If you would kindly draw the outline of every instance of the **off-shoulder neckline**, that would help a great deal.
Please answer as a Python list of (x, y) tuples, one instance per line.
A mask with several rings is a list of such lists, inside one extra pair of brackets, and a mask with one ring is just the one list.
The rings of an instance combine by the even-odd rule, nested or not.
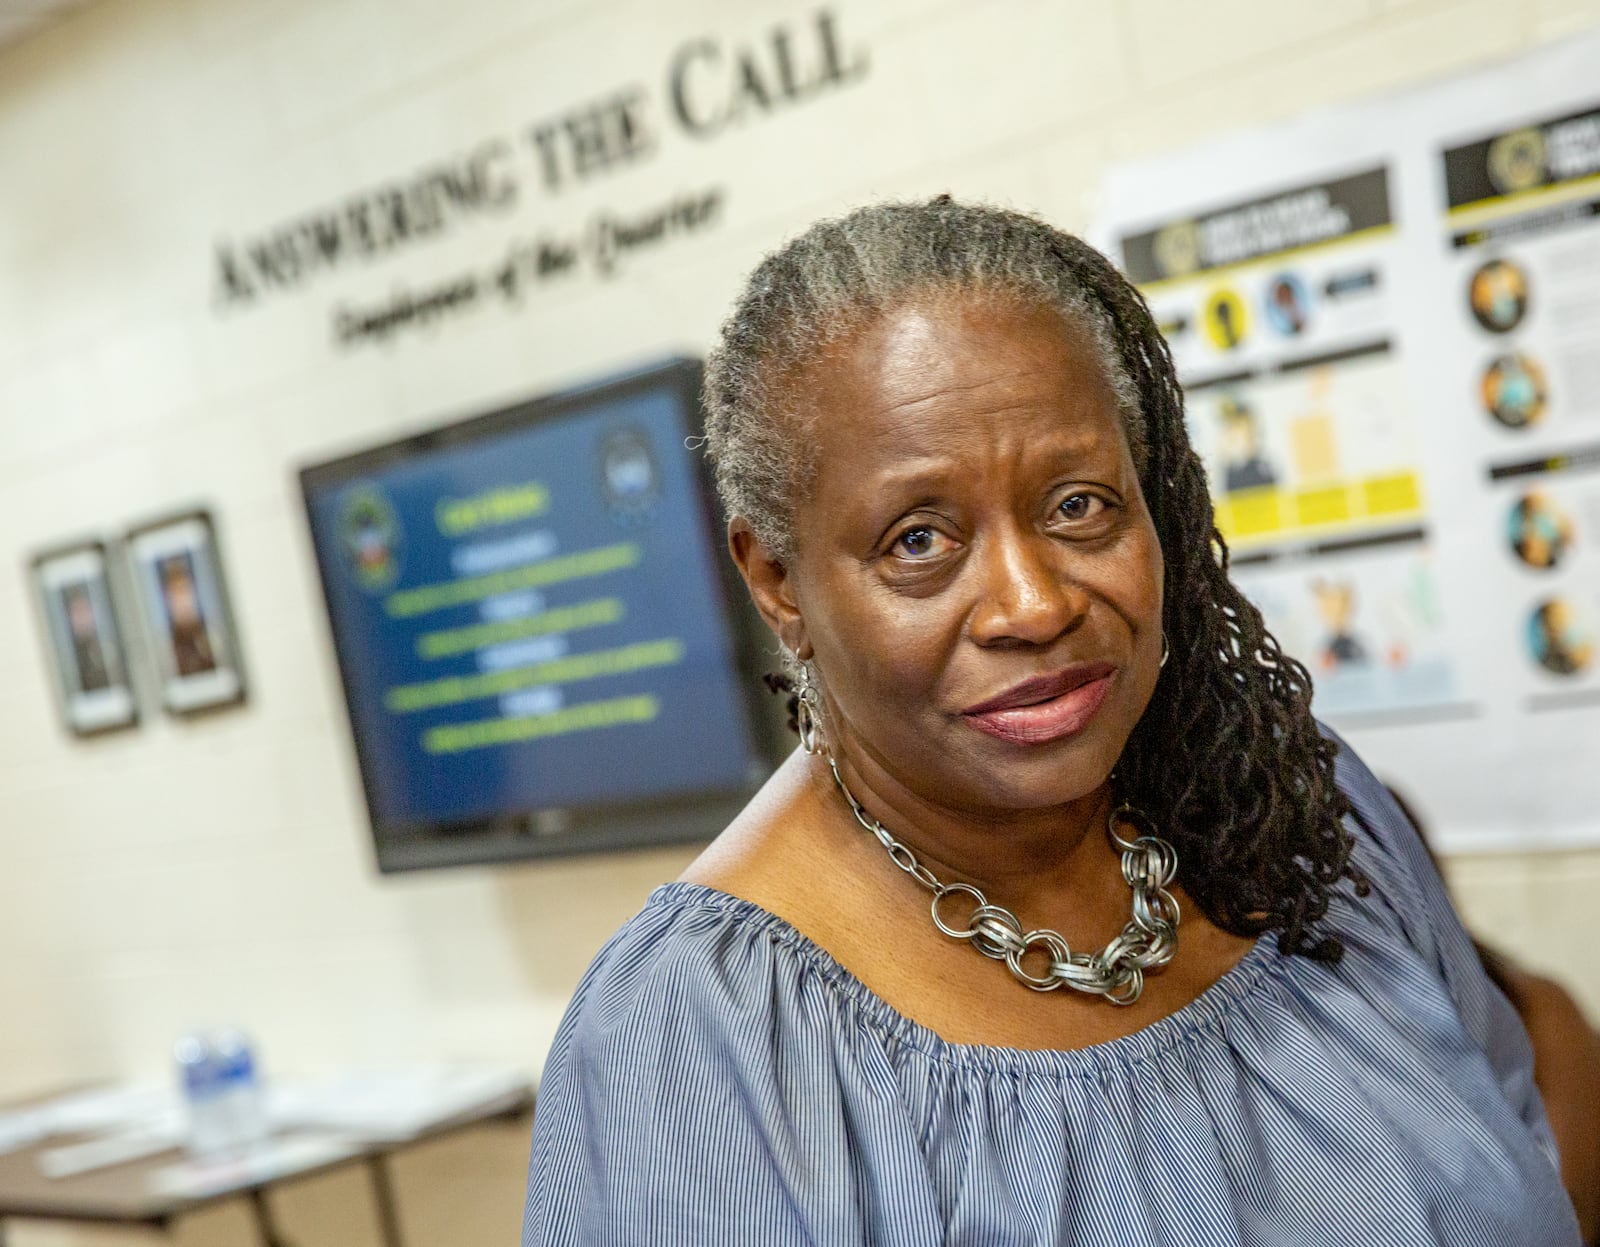
[(827, 951), (781, 917), (751, 901), (699, 883), (676, 881), (656, 888), (645, 908), (678, 907), (716, 911), (793, 952), (819, 973), (869, 1027), (895, 1045), (920, 1052), (932, 1061), (953, 1066), (1017, 1073), (1056, 1075), (1097, 1073), (1109, 1066), (1149, 1062), (1204, 1033), (1215, 1033), (1225, 1018), (1236, 1011), (1269, 978), (1282, 973), (1292, 959), (1278, 952), (1271, 936), (1260, 937), (1233, 966), (1190, 1003), (1128, 1035), (1075, 1049), (1031, 1049), (953, 1042), (900, 1012), (862, 982)]

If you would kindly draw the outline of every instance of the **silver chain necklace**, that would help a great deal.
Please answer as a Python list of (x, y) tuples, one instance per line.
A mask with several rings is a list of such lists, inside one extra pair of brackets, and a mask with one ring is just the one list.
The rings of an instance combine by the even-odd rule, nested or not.
[[(1177, 853), (1168, 841), (1154, 834), (1146, 815), (1124, 803), (1107, 816), (1107, 834), (1120, 853), (1122, 874), (1132, 891), (1132, 917), (1119, 934), (1097, 954), (1073, 952), (1064, 936), (1052, 929), (1025, 930), (1016, 915), (1002, 906), (991, 905), (982, 891), (971, 884), (942, 882), (901, 842), (865, 810), (846, 785), (830, 750), (824, 753), (836, 783), (859, 824), (879, 841), (894, 864), (934, 894), (930, 909), (935, 927), (952, 939), (967, 941), (982, 955), (1005, 963), (1015, 978), (1032, 990), (1046, 992), (1065, 986), (1084, 993), (1099, 996), (1116, 1005), (1132, 1005), (1142, 994), (1145, 972), (1168, 964), (1176, 952), (1180, 907), (1166, 887), (1176, 876)], [(968, 897), (976, 904), (963, 929), (945, 922), (940, 903), (953, 894)], [(1036, 977), (1024, 967), (1022, 958), (1037, 950), (1049, 958), (1048, 970)], [(1118, 833), (1119, 820), (1143, 829), (1132, 841)]]

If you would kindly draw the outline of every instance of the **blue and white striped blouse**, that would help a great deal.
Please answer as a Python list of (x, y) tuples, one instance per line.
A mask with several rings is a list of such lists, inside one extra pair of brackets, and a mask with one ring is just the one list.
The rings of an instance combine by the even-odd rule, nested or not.
[(1573, 1247), (1580, 1238), (1532, 1078), (1529, 1045), (1514, 1011), (1488, 981), (1417, 837), (1364, 766), (1345, 749), (1338, 779), (1361, 815), (1356, 858), (1374, 885), (1366, 900), (1337, 894), (1327, 920), (1347, 949), (1337, 968), (1279, 954), (1268, 936), (1192, 1004), (1132, 1035), (1078, 1051), (1034, 1051), (949, 1043), (896, 1012), (786, 922), (752, 904), (697, 885), (667, 884), (605, 947), (580, 985), (550, 1053), (536, 1111), (523, 1245), (873, 1245), (877, 1247), (1194, 1244), (1209, 1247), (1373, 1247), (1378, 1244)]

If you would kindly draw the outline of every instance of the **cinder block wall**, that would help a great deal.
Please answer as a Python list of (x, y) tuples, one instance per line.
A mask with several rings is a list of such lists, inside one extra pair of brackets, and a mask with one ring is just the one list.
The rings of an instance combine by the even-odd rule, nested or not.
[[(741, 276), (764, 251), (814, 217), (871, 197), (951, 191), (1039, 210), (1072, 228), (1087, 226), (1099, 173), (1110, 163), (1472, 66), (1600, 22), (1600, 0), (1324, 0), (1320, 4), (1181, 0), (833, 0), (829, 11), (845, 82), (693, 134), (672, 113), (671, 66), (687, 46), (709, 39), (690, 108), (723, 111), (739, 48), (770, 58), (770, 32), (785, 28), (803, 75), (820, 57), (814, 3), (613, 0), (119, 0), (94, 4), (0, 54), (0, 556), (13, 578), (0, 608), (0, 1095), (98, 1076), (163, 1075), (170, 1039), (198, 1019), (234, 1020), (258, 1034), (269, 1067), (292, 1069), (441, 1055), (539, 1066), (570, 990), (601, 940), (692, 855), (680, 850), (383, 880), (373, 873), (356, 777), (291, 471), (296, 464), (671, 351), (703, 351)], [(139, 731), (81, 744), (60, 730), (21, 566), (32, 550), (198, 500), (215, 508), (254, 687), (247, 709), (187, 724), (154, 717)], [(213, 247), (267, 237), (274, 228), (498, 139), (519, 187), (516, 205), (376, 258), (232, 305), (219, 297)], [(609, 276), (587, 262), (563, 280), (380, 344), (337, 345), (332, 315), (489, 263), (518, 239), (584, 236), (598, 214), (628, 215), (714, 189), (721, 205), (712, 225), (626, 256)], [(1452, 861), (1463, 910), (1486, 937), (1564, 979), (1600, 1013), (1600, 966), (1578, 956), (1600, 882), (1600, 852)], [(429, 1148), (401, 1163), (403, 1216), (415, 1242), (506, 1244), (516, 1236), (526, 1138), (503, 1130)], [(547, 189), (530, 129), (636, 88), (650, 150), (641, 158)], [(285, 1227), (306, 1247), (376, 1241), (360, 1179), (335, 1175), (284, 1193)], [(220, 1209), (180, 1228), (180, 1243), (251, 1242), (239, 1209)], [(17, 1244), (121, 1242), (117, 1235), (18, 1227)]]

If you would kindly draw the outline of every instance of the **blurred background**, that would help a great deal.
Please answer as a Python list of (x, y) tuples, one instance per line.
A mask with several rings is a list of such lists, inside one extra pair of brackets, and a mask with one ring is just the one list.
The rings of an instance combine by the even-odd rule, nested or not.
[[(0, 1103), (109, 1080), (171, 1084), (173, 1042), (196, 1027), (237, 1027), (269, 1077), (437, 1065), (536, 1074), (576, 981), (605, 938), (695, 855), (716, 792), (733, 801), (775, 748), (767, 716), (717, 684), (743, 728), (729, 775), (684, 775), (667, 784), (701, 818), (651, 823), (649, 790), (508, 795), (502, 810), (380, 806), (403, 755), (369, 734), (358, 757), (351, 717), (377, 713), (360, 683), (373, 648), (386, 643), (322, 582), (353, 548), (349, 483), (380, 480), (373, 530), (407, 529), (414, 503), (439, 529), (495, 527), (552, 505), (482, 482), (407, 495), (405, 465), (440, 452), (432, 432), (488, 411), (522, 412), (460, 436), (600, 418), (582, 401), (519, 407), (673, 359), (703, 357), (742, 277), (773, 246), (822, 215), (877, 198), (950, 193), (1035, 211), (1112, 249), (1135, 228), (1273, 190), (1280, 138), (1239, 149), (1233, 135), (1347, 106), (1380, 128), (1414, 93), (1514, 61), (1594, 47), (1600, 0), (0, 0)], [(1445, 870), (1476, 933), (1600, 1010), (1593, 939), (1600, 838), (1574, 797), (1600, 762), (1588, 700), (1536, 784), (1473, 824), (1503, 777), (1492, 767), (1459, 764), (1483, 733), (1516, 733), (1491, 693), (1477, 700), (1470, 637), (1441, 730), (1422, 713), (1391, 732), (1357, 703), (1343, 727), (1450, 850)], [(645, 531), (672, 530), (696, 550), (717, 549), (691, 469), (673, 468), (693, 416), (668, 370), (655, 452), (549, 450), (522, 484), (552, 490), (560, 547), (655, 558)], [(417, 1144), (393, 1158), (400, 1224), (411, 1243), (514, 1241), (527, 1156), (526, 1118)], [(676, 627), (695, 688), (737, 678), (749, 684), (759, 657), (709, 561), (684, 578), (632, 583), (634, 612), (667, 610), (675, 588), (717, 605)], [(273, 1194), (284, 1237), (305, 1244), (378, 1242), (381, 1226), (361, 1173), (336, 1169)], [(561, 489), (605, 474), (620, 537), (565, 530)], [(249, 1206), (225, 1200), (176, 1221), (183, 1244), (255, 1242)], [(128, 1231), (18, 1221), (7, 1240), (27, 1245), (123, 1241)], [(1352, 607), (1348, 588), (1306, 573), (1310, 610), (1335, 639)], [(535, 576), (484, 620), (524, 619), (569, 602)], [(1594, 700), (1577, 619), (1539, 617)], [(1535, 122), (1506, 94), (1461, 140)], [(629, 528), (629, 489), (660, 474), (661, 510)], [(1600, 415), (1600, 333), (1571, 349)], [(1241, 151), (1235, 169), (1184, 178), (1186, 152)], [(582, 803), (635, 802), (585, 840)], [(553, 712), (556, 701), (500, 709), (521, 723)], [(412, 584), (379, 564), (369, 590)]]

